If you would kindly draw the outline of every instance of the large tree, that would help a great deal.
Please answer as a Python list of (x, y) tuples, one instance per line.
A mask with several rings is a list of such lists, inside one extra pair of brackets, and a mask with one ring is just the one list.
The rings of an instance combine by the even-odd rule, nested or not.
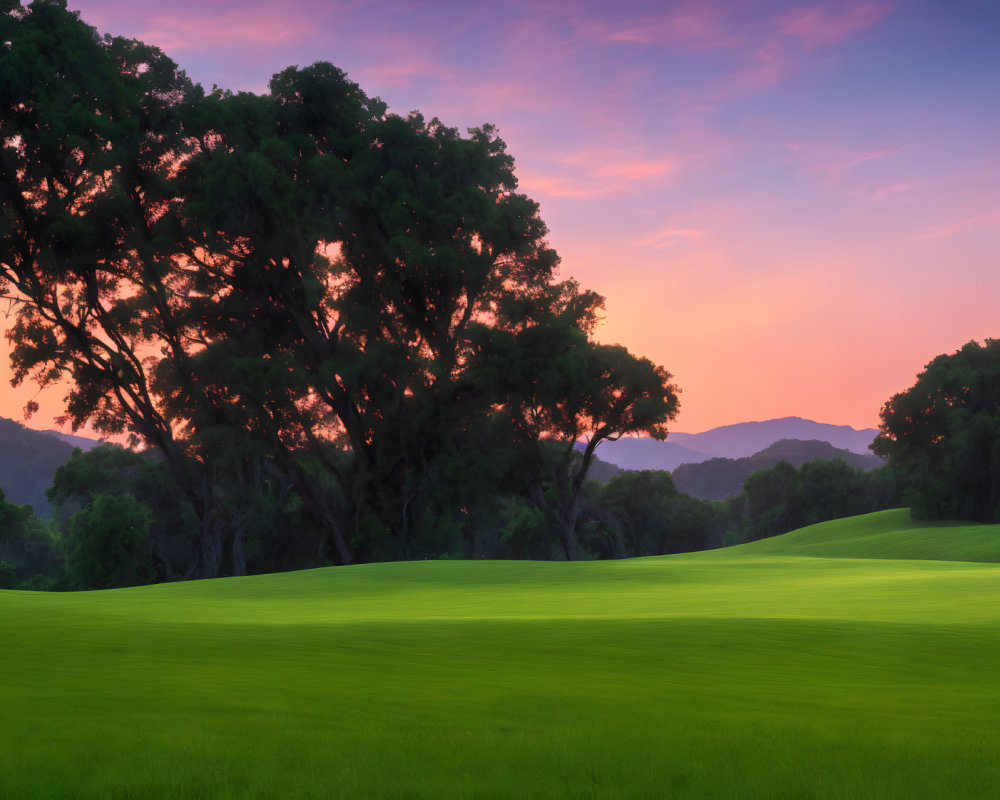
[(179, 200), (175, 184), (176, 166), (189, 156), (192, 144), (182, 129), (183, 108), (200, 100), (201, 93), (162, 52), (134, 40), (101, 37), (57, 0), (38, 0), (25, 8), (15, 4), (0, 16), (2, 51), (0, 62), (0, 182), (4, 192), (0, 230), (0, 284), (17, 304), (17, 319), (10, 332), (15, 383), (30, 379), (41, 385), (68, 382), (67, 416), (75, 428), (89, 420), (99, 432), (126, 433), (161, 452), (176, 481), (195, 506), (202, 524), (198, 561), (191, 574), (216, 575), (222, 568), (224, 538), (209, 470), (184, 441), (184, 420), (171, 416), (153, 382), (168, 372), (203, 416), (234, 425), (232, 410), (203, 393), (192, 358), (203, 345), (187, 318), (189, 298), (177, 258)]
[[(537, 455), (540, 441), (562, 443), (553, 479), (567, 556), (575, 557), (575, 500), (595, 447), (602, 440), (641, 430), (661, 438), (676, 410), (676, 394), (665, 371), (620, 349), (593, 344), (589, 337), (601, 298), (557, 277), (558, 256), (548, 247), (537, 204), (518, 192), (512, 160), (492, 126), (462, 134), (431, 118), (393, 115), (329, 63), (276, 74), (266, 95), (201, 90), (156, 49), (134, 41), (101, 37), (56, 0), (36, 0), (30, 7), (4, 7), (0, 70), (0, 176), (5, 192), (0, 243), (0, 281), (19, 308), (12, 336), (16, 380), (69, 381), (68, 417), (109, 433), (125, 432), (159, 450), (201, 521), (197, 575), (244, 572), (246, 523), (270, 485), (292, 486), (329, 534), (323, 554), (345, 564), (360, 559), (419, 556), (427, 520), (468, 511), (498, 474), (471, 454), (512, 439)], [(498, 381), (492, 355), (516, 352), (520, 368)], [(577, 469), (568, 460), (578, 437), (590, 437)], [(558, 358), (547, 344), (561, 342)]]
[(953, 354), (939, 355), (929, 363), (911, 388), (892, 397), (881, 411), (880, 435), (876, 438), (873, 449), (888, 460), (903, 482), (903, 498), (917, 518), (962, 518), (991, 523), (1000, 521), (1000, 340), (987, 340), (982, 344), (972, 341)]

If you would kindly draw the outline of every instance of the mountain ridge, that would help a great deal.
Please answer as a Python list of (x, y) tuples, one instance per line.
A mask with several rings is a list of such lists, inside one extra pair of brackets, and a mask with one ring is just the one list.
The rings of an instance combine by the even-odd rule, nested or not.
[(702, 462), (679, 465), (671, 474), (678, 490), (703, 499), (723, 500), (737, 495), (742, 491), (745, 480), (755, 471), (773, 467), (782, 460), (789, 462), (796, 468), (813, 459), (840, 459), (850, 466), (867, 471), (881, 466), (884, 462), (873, 454), (863, 455), (839, 448), (821, 440), (801, 440), (783, 439), (750, 456), (737, 459), (715, 458)]
[(771, 420), (737, 423), (694, 434), (681, 432), (671, 433), (666, 442), (658, 442), (648, 437), (630, 437), (602, 443), (597, 452), (603, 460), (624, 469), (663, 469), (671, 471), (682, 464), (699, 463), (715, 458), (739, 459), (751, 456), (784, 439), (804, 441), (825, 441), (839, 449), (865, 455), (878, 432), (875, 428), (855, 429), (850, 426), (816, 422), (800, 417), (784, 417)]

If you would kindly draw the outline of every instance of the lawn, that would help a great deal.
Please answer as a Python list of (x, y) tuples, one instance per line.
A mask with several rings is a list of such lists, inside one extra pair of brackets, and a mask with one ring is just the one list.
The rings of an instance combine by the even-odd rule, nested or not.
[(894, 511), (820, 525), (767, 541), (707, 553), (609, 562), (425, 562), (371, 565), (86, 593), (0, 592), (0, 797), (214, 798), (237, 797), (858, 797), (996, 797), (1000, 784), (1000, 564), (1000, 526), (920, 526)]

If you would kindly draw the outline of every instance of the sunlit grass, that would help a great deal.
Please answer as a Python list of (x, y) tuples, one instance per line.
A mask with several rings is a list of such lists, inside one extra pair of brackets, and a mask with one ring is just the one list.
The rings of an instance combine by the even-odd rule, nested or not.
[[(564, 563), (436, 562), (373, 565), (82, 594), (0, 593), (0, 710), (0, 797), (796, 797), (995, 797), (1000, 778), (1000, 564), (893, 560), (892, 555), (950, 558), (987, 555), (1000, 527), (916, 528), (902, 512), (883, 512), (724, 551), (615, 562)], [(945, 554), (936, 535), (949, 536)]]

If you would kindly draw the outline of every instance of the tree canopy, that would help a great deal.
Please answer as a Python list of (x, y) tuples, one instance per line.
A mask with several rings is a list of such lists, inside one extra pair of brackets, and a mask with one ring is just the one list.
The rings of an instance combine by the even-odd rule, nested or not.
[(982, 344), (972, 341), (953, 354), (939, 355), (929, 363), (911, 388), (892, 397), (881, 411), (880, 435), (876, 439), (874, 448), (899, 474), (904, 485), (904, 499), (917, 518), (963, 518), (989, 523), (1000, 522), (1000, 340), (987, 340)]
[[(461, 133), (432, 118), (394, 115), (329, 63), (289, 68), (273, 77), (267, 94), (203, 91), (158, 49), (134, 40), (101, 36), (58, 0), (36, 0), (30, 6), (4, 5), (0, 34), (0, 287), (17, 305), (11, 338), (15, 382), (68, 383), (67, 418), (154, 449), (199, 521), (197, 554), (187, 574), (206, 576), (246, 572), (253, 520), (265, 506), (280, 517), (299, 502), (309, 525), (322, 532), (315, 551), (333, 562), (419, 557), (442, 530), (468, 543), (477, 507), (501, 491), (537, 503), (570, 559), (579, 556), (574, 527), (579, 493), (594, 450), (601, 441), (640, 431), (662, 438), (678, 410), (677, 391), (664, 368), (591, 338), (603, 300), (561, 276), (535, 201), (518, 192), (513, 160), (492, 125)], [(572, 451), (578, 440), (586, 442), (581, 459)]]

